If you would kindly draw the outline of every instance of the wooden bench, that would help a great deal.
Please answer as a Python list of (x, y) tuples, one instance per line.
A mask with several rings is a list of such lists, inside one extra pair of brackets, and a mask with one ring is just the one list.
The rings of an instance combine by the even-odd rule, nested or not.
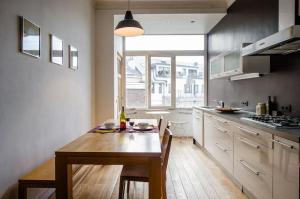
[[(18, 194), (19, 199), (26, 199), (27, 197), (27, 189), (30, 188), (54, 188), (56, 187), (55, 180), (55, 158), (54, 158), (45, 162), (36, 168), (19, 179), (18, 192), (19, 196)], [(79, 172), (78, 172), (81, 167), (81, 165), (72, 165), (73, 175), (79, 173)], [(85, 172), (81, 172), (77, 176), (75, 180), (75, 183), (79, 181), (85, 175), (86, 171)]]
[(27, 188), (55, 188), (55, 160), (54, 158), (47, 161), (19, 179), (19, 183), (18, 188), (19, 199), (26, 199), (27, 197)]

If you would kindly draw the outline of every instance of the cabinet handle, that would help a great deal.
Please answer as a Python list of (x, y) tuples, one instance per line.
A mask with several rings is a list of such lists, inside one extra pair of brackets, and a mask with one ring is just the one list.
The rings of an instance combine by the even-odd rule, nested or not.
[(201, 119), (201, 117), (196, 117), (198, 116), (194, 117), (197, 119)]
[(216, 120), (220, 122), (225, 124), (228, 123), (226, 120), (222, 120), (222, 119), (215, 118)]
[(248, 145), (249, 146), (253, 147), (254, 148), (259, 149), (260, 147), (260, 146), (255, 144), (248, 141), (246, 140), (248, 139), (243, 138), (239, 138), (240, 141)]
[(241, 127), (239, 127), (237, 128), (249, 134), (258, 136), (259, 134), (259, 133), (249, 130), (246, 129)]
[(294, 149), (294, 146), (293, 145), (289, 145), (278, 140), (273, 139), (273, 142), (275, 142), (283, 146), (287, 147), (291, 149)]
[(227, 152), (227, 149), (226, 149), (219, 144), (217, 142), (215, 145), (220, 149), (225, 152)]
[(227, 135), (228, 131), (227, 130), (217, 127), (217, 130), (223, 133), (226, 133)]
[(246, 161), (242, 160), (240, 160), (240, 164), (241, 164), (246, 168), (253, 173), (258, 176), (258, 175), (261, 173), (257, 171), (251, 167), (251, 166), (246, 163)]

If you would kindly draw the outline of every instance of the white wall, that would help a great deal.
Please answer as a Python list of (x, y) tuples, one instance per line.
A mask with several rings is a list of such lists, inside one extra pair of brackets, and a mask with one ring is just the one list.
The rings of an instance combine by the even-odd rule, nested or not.
[(121, 37), (114, 36), (114, 11), (96, 11), (96, 100), (96, 122), (100, 123), (108, 119), (113, 118), (116, 114), (117, 109), (116, 99), (118, 91), (117, 82), (117, 52), (120, 52), (122, 55), (123, 45)]
[[(0, 198), (16, 198), (16, 185), (19, 177), (47, 159), (54, 155), (55, 150), (89, 130), (94, 124), (94, 22), (95, 16), (93, 0), (0, 0), (0, 41), (1, 45), (0, 52)], [(18, 52), (18, 15), (24, 16), (40, 26), (42, 34), (42, 42), (41, 59), (36, 59)], [(52, 33), (64, 40), (64, 66), (59, 66), (49, 62), (49, 33)], [(71, 44), (79, 49), (79, 70), (74, 72), (68, 68), (67, 44)]]

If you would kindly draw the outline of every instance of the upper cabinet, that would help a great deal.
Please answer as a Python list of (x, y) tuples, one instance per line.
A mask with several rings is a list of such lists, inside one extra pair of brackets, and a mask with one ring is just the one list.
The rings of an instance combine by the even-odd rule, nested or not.
[(225, 78), (239, 75), (252, 74), (268, 74), (270, 71), (270, 57), (256, 56), (246, 57), (242, 57), (240, 51), (231, 51), (233, 52), (228, 52), (222, 53), (210, 59), (210, 79), (223, 78)]
[(220, 77), (220, 76), (223, 72), (224, 63), (224, 59), (223, 57), (219, 55), (220, 56), (214, 57), (216, 58), (211, 59), (210, 64), (210, 77), (211, 79)]

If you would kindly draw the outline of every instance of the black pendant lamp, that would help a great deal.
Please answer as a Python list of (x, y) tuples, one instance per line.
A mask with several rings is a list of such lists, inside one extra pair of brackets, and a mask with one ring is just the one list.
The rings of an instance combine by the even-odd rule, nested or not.
[(135, 36), (143, 35), (144, 34), (144, 30), (138, 21), (134, 20), (131, 12), (129, 9), (129, 0), (128, 1), (128, 10), (127, 10), (125, 15), (124, 20), (120, 21), (116, 27), (114, 31), (114, 33), (115, 35), (128, 37)]

